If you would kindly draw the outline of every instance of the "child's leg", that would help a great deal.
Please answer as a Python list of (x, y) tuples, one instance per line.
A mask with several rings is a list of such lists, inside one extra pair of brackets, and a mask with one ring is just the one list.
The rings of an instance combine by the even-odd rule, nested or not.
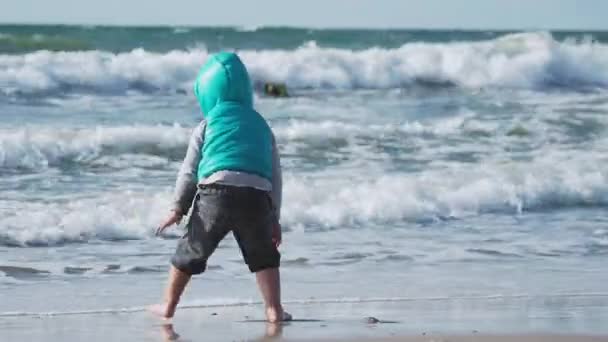
[(166, 319), (172, 318), (184, 290), (192, 275), (181, 271), (172, 265), (169, 272), (169, 277), (168, 284), (166, 289), (164, 303), (160, 305), (153, 306), (151, 309), (154, 313)]
[(291, 316), (284, 311), (281, 302), (281, 298), (280, 275), (279, 268), (269, 268), (257, 272), (256, 275), (257, 282), (265, 303), (267, 320), (271, 323), (275, 323), (281, 321), (290, 320)]
[(181, 271), (171, 264), (169, 280), (169, 283), (166, 289), (165, 297), (165, 301), (167, 304), (167, 312), (172, 316), (179, 301), (183, 292), (191, 277), (191, 275), (187, 273)]
[(234, 190), (236, 194), (234, 204), (236, 210), (232, 213), (238, 224), (232, 231), (250, 271), (256, 275), (258, 285), (266, 306), (266, 315), (269, 322), (274, 323), (291, 319), (290, 315), (284, 312), (281, 303), (280, 268), (280, 254), (272, 238), (272, 229), (276, 224), (276, 220), (269, 196), (265, 192), (249, 188)]
[(187, 232), (179, 241), (175, 253), (171, 259), (171, 266), (168, 283), (165, 294), (164, 304), (152, 306), (150, 310), (164, 318), (173, 317), (181, 296), (192, 275), (203, 273), (206, 269), (208, 259), (213, 253), (220, 242), (230, 230), (231, 225), (225, 214), (230, 201), (226, 196), (225, 191), (204, 188), (199, 191), (194, 202), (193, 212), (187, 224)]

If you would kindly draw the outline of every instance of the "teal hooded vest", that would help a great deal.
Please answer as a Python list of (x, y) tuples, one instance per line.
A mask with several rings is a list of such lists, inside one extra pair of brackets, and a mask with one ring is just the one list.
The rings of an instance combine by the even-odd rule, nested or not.
[(201, 160), (198, 166), (197, 177), (199, 181), (218, 171), (238, 171), (258, 175), (272, 182), (272, 133), (267, 123), (261, 115), (253, 109), (253, 97), (251, 83), (247, 70), (237, 55), (233, 53), (219, 53), (210, 56), (200, 71), (194, 85), (194, 93), (197, 98), (206, 121)]

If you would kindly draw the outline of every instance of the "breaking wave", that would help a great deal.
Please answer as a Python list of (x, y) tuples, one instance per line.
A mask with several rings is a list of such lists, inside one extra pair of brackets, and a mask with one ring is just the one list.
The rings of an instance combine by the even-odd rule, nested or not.
[[(512, 34), (488, 41), (441, 43), (408, 43), (398, 48), (372, 48), (357, 51), (333, 48), (321, 48), (313, 41), (293, 50), (243, 50), (239, 53), (250, 71), (255, 83), (270, 82), (285, 82), (290, 89), (387, 89), (417, 86), (453, 86), (471, 88), (487, 87), (532, 88), (562, 87), (569, 88), (608, 88), (608, 45), (590, 41), (556, 41), (548, 32)], [(117, 53), (98, 51), (66, 52), (39, 51), (20, 55), (0, 55), (0, 84), (5, 95), (26, 94), (61, 94), (77, 92), (121, 94), (131, 90), (146, 92), (190, 92), (191, 84), (208, 53), (207, 49), (175, 50), (165, 53), (157, 53), (135, 48), (131, 52)]]

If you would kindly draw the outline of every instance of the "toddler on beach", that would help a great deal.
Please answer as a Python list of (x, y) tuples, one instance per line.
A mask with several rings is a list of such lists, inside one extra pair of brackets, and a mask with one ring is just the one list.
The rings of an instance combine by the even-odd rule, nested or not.
[(253, 109), (253, 97), (250, 79), (245, 66), (236, 54), (223, 52), (210, 56), (199, 73), (194, 86), (194, 93), (199, 103), (204, 118), (194, 130), (176, 182), (176, 199), (170, 214), (157, 230), (157, 235), (172, 225), (178, 223), (192, 205), (192, 212), (187, 225), (187, 232), (179, 241), (171, 265), (164, 303), (151, 307), (153, 312), (167, 319), (173, 317), (180, 298), (192, 275), (204, 272), (209, 258), (225, 236), (232, 231), (250, 271), (256, 274), (258, 286), (265, 303), (267, 320), (272, 323), (292, 319), (283, 309), (280, 296), (280, 254), (277, 248), (281, 242), (280, 210), (281, 206), (282, 184), (280, 160), (274, 135), (264, 118)]

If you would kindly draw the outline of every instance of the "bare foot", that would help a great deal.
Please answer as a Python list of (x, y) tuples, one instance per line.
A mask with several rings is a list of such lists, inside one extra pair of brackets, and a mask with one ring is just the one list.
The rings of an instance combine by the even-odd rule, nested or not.
[(165, 320), (168, 320), (172, 318), (174, 314), (175, 310), (174, 308), (172, 309), (165, 303), (163, 304), (158, 304), (152, 305), (148, 307), (148, 311), (156, 315)]
[(165, 341), (173, 341), (178, 340), (180, 336), (175, 331), (172, 324), (163, 324), (161, 328), (162, 333)]
[(282, 332), (283, 328), (282, 324), (272, 323), (266, 323), (266, 329), (264, 338), (268, 339), (270, 338), (274, 339), (275, 338), (279, 338), (282, 336)]
[(266, 312), (267, 319), (269, 323), (274, 323), (291, 321), (293, 319), (291, 315), (282, 309), (278, 310), (274, 308), (268, 308), (267, 307)]

